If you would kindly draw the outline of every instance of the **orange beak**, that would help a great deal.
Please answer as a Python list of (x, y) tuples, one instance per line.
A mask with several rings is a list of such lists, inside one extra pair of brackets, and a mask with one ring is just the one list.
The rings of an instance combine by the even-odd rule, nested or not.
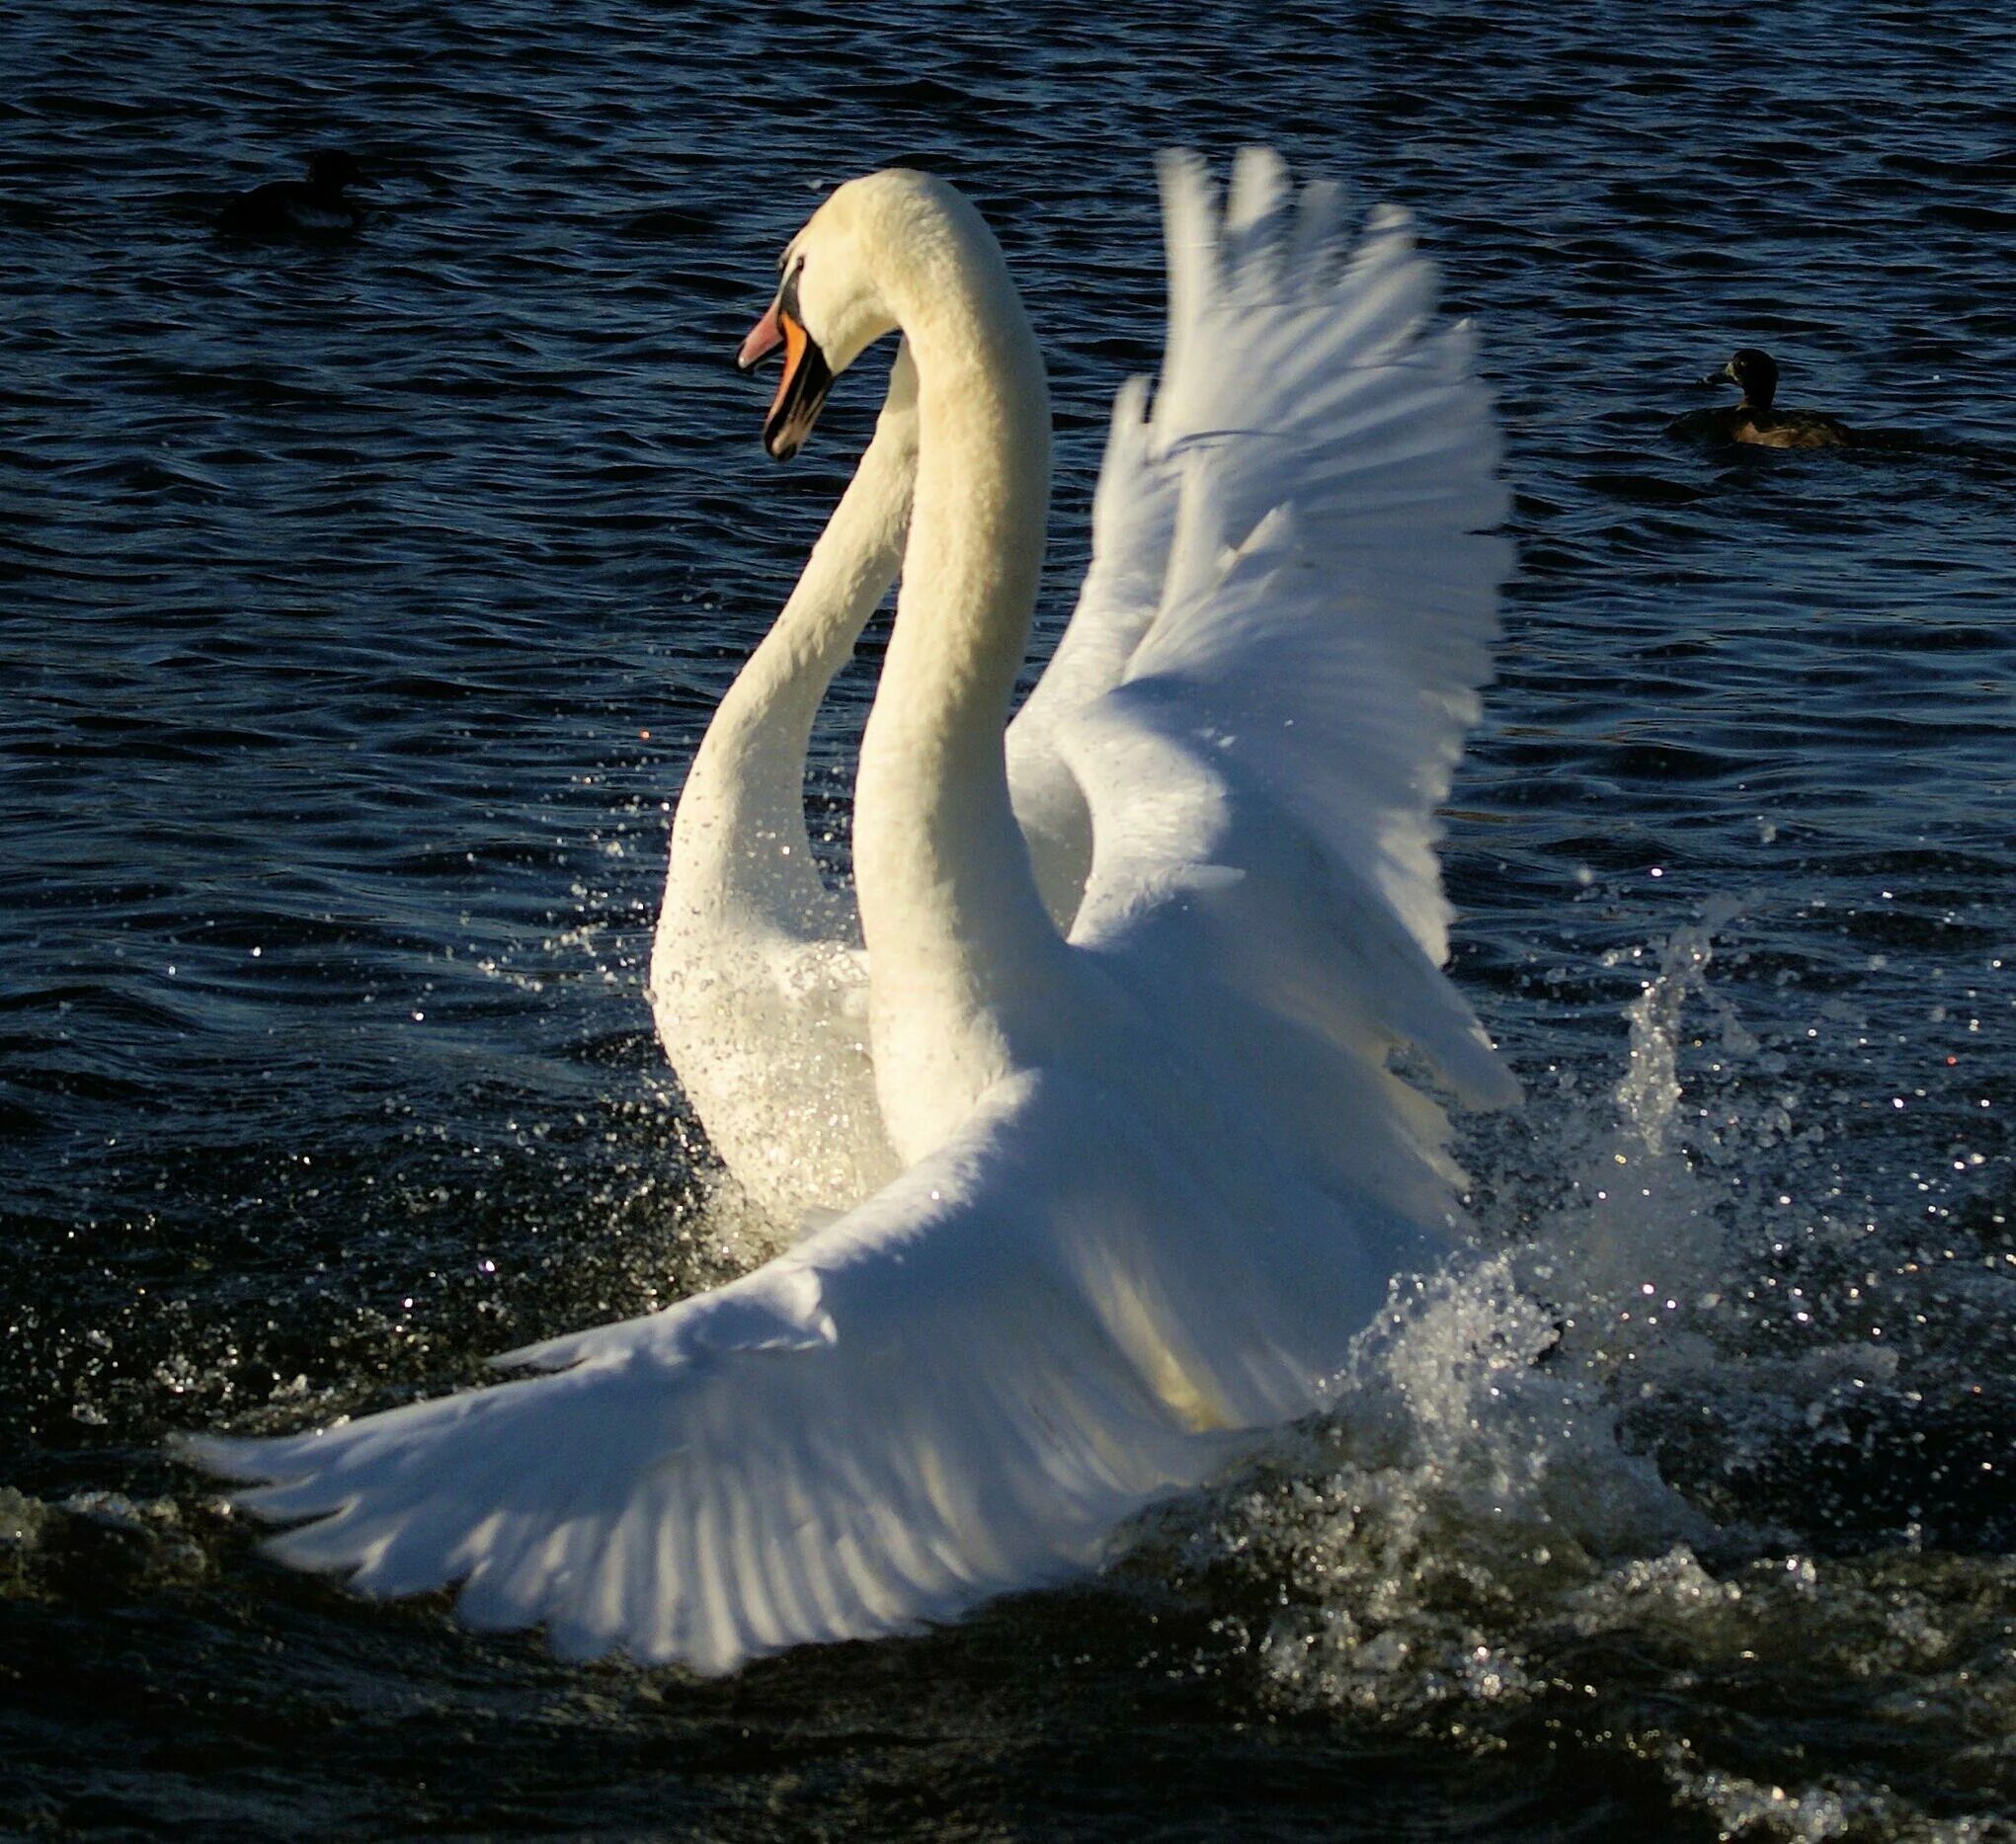
[(766, 451), (775, 459), (789, 459), (811, 432), (834, 378), (817, 343), (810, 336), (797, 315), (797, 278), (795, 270), (786, 280), (772, 305), (745, 340), (738, 353), (737, 364), (746, 370), (781, 345), (785, 357), (778, 387), (765, 424), (764, 440)]

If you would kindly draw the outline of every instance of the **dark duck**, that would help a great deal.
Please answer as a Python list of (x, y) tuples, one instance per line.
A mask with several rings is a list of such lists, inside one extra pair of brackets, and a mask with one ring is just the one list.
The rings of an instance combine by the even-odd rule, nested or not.
[(1754, 348), (1735, 352), (1725, 368), (1702, 380), (1711, 384), (1734, 383), (1743, 391), (1740, 402), (1734, 407), (1689, 413), (1670, 425), (1674, 434), (1705, 440), (1780, 448), (1814, 448), (1851, 445), (1856, 441), (1851, 431), (1834, 417), (1811, 411), (1775, 409), (1779, 372), (1772, 357)]
[(353, 233), (363, 222), (363, 210), (344, 195), (349, 187), (363, 183), (363, 173), (353, 156), (342, 150), (322, 150), (310, 155), (307, 180), (271, 182), (230, 199), (219, 217), (219, 229), (232, 234), (257, 237), (331, 236)]

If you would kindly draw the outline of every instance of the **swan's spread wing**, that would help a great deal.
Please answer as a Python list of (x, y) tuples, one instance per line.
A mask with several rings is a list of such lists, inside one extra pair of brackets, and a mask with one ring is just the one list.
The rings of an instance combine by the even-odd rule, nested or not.
[(1200, 164), (1176, 155), (1163, 165), (1172, 280), (1171, 365), (1149, 427), (1186, 431), (1168, 447), (1181, 490), (1160, 604), (1119, 684), (1059, 727), (1059, 747), (1089, 801), (1097, 850), (1072, 936), (1134, 993), (1183, 1053), (1251, 1082), (1285, 1154), (1373, 1176), (1398, 1204), (1433, 1196), (1444, 1129), (1438, 1112), (1386, 1071), (1393, 1052), (1412, 1052), (1466, 1102), (1502, 1103), (1516, 1094), (1462, 999), (1441, 975), (1449, 922), (1435, 855), (1437, 813), (1486, 676), (1508, 544), (1483, 530), (1503, 516), (1495, 432), (1467, 327), (1428, 328), (1436, 281), (1396, 213), (1382, 213), (1348, 256), (1332, 244), (1333, 196), (1311, 188), (1294, 201), (1277, 158), (1253, 151), (1242, 156), (1222, 217)]
[[(1242, 1430), (1308, 1409), (1321, 1374), (1377, 1306), (1393, 1263), (1417, 1251), (1408, 1228), (1367, 1213), (1342, 1231), (1333, 1204), (1251, 1163), (1200, 1121), (1169, 1126), (1092, 1082), (1048, 1073), (1009, 1078), (989, 1093), (956, 1139), (863, 1205), (742, 1281), (655, 1315), (533, 1346), (508, 1360), (553, 1371), (281, 1440), (192, 1442), (193, 1458), (231, 1479), (268, 1483), (242, 1499), (265, 1518), (307, 1521), (272, 1540), (282, 1561), (347, 1573), (354, 1587), (388, 1596), (462, 1582), (458, 1611), (479, 1627), (547, 1626), (557, 1646), (583, 1656), (612, 1648), (716, 1672), (798, 1643), (888, 1634), (958, 1614), (989, 1594), (1036, 1585), (1097, 1558), (1114, 1526), (1153, 1497), (1214, 1471)], [(1378, 1257), (1312, 1288), (1343, 1238), (1384, 1238)]]
[[(1226, 531), (1245, 532), (1284, 500), (1307, 506), (1344, 483), (1313, 478), (1309, 444), (1343, 450), (1354, 473), (1368, 472), (1377, 445), (1409, 439), (1388, 424), (1414, 414), (1414, 405), (1378, 402), (1363, 373), (1402, 355), (1417, 337), (1435, 295), (1432, 269), (1415, 254), (1404, 213), (1378, 213), (1345, 267), (1337, 239), (1342, 200), (1336, 185), (1317, 180), (1294, 195), (1278, 156), (1253, 148), (1241, 154), (1223, 213), (1201, 161), (1172, 153), (1162, 162), (1169, 295), (1167, 346), (1150, 417), (1146, 380), (1130, 379), (1118, 393), (1093, 506), (1091, 559), (1074, 613), (1044, 674), (1010, 726), (1007, 745), (1013, 797), (1048, 906), (1068, 924), (1091, 867), (1091, 814), (1064, 739), (1071, 722), (1122, 680), (1156, 617), (1182, 589), (1169, 572), (1194, 573)], [(1185, 484), (1203, 451), (1213, 454), (1215, 530)], [(1359, 372), (1354, 401), (1340, 407), (1335, 387), (1344, 370)], [(1489, 460), (1479, 478), (1492, 492)]]
[(1192, 702), (1216, 724), (1215, 746), (1240, 748), (1232, 732), (1252, 711), (1241, 752), (1324, 842), (1341, 871), (1372, 883), (1437, 965), (1446, 957), (1447, 913), (1435, 858), (1436, 813), (1489, 672), (1498, 585), (1512, 561), (1509, 543), (1485, 531), (1503, 518), (1509, 498), (1496, 473), (1499, 445), (1469, 324), (1430, 329), (1436, 279), (1400, 212), (1382, 209), (1347, 258), (1331, 246), (1330, 194), (1292, 211), (1278, 157), (1249, 149), (1238, 165), (1224, 230), (1213, 239), (1210, 184), (1195, 161), (1171, 154), (1163, 162), (1172, 261), (1189, 260), (1218, 278), (1190, 290), (1206, 302), (1188, 339), (1220, 355), (1216, 366), (1180, 369), (1173, 385), (1213, 396), (1171, 413), (1190, 434), (1175, 451), (1186, 475), (1160, 611), (1126, 676), (1192, 686)]
[(1337, 210), (1337, 189), (1322, 183), (1305, 188), (1298, 213), (1287, 206), (1277, 164), (1249, 154), (1239, 170), (1246, 180), (1226, 228), (1226, 264), (1219, 261), (1200, 168), (1180, 159), (1164, 170), (1169, 307), (1165, 360), (1151, 420), (1147, 379), (1128, 379), (1116, 396), (1092, 509), (1091, 557), (1074, 612), (1043, 675), (1008, 728), (1008, 757), (1014, 802), (1049, 908), (1066, 924), (1075, 913), (1091, 861), (1091, 818), (1085, 795), (1067, 760), (1063, 732), (1086, 707), (1116, 685), (1163, 603), (1182, 485), (1184, 448), (1244, 417), (1267, 428), (1290, 426), (1299, 413), (1301, 377), (1290, 367), (1266, 371), (1253, 320), (1229, 322), (1239, 338), (1221, 345), (1231, 288), (1250, 281), (1246, 258), (1267, 259), (1266, 235), (1287, 225), (1299, 249), (1322, 251)]

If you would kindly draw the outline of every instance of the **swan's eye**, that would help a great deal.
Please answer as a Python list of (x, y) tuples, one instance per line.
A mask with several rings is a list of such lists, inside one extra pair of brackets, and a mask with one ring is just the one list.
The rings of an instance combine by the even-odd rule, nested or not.
[(793, 320), (802, 322), (802, 314), (799, 304), (799, 284), (804, 269), (804, 260), (801, 256), (787, 274), (780, 287), (777, 299), (777, 307), (780, 314), (787, 316)]

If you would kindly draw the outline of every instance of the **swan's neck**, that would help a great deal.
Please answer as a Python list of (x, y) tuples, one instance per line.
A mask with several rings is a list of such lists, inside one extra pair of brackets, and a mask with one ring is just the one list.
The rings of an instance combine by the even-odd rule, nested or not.
[(939, 1143), (990, 1083), (1014, 1065), (1019, 1031), (1056, 970), (1060, 941), (1039, 897), (1008, 796), (1003, 737), (1016, 676), (1025, 651), (1043, 552), (1049, 486), (1049, 411), (1045, 375), (1034, 337), (991, 235), (975, 216), (953, 218), (888, 291), (920, 374), (920, 464), (897, 621), (862, 747), (854, 828), (856, 890), (869, 956), (877, 1084), (894, 1146), (908, 1163)]
[[(915, 404), (893, 394), (872, 441), (780, 614), (723, 698), (695, 757), (675, 818), (668, 896), (685, 910), (743, 906), (752, 901), (779, 908), (788, 892), (802, 905), (816, 905), (822, 888), (812, 862), (804, 818), (804, 775), (811, 729), (823, 696), (897, 574), (908, 522), (917, 449)], [(805, 916), (779, 916), (780, 922), (806, 922)]]

